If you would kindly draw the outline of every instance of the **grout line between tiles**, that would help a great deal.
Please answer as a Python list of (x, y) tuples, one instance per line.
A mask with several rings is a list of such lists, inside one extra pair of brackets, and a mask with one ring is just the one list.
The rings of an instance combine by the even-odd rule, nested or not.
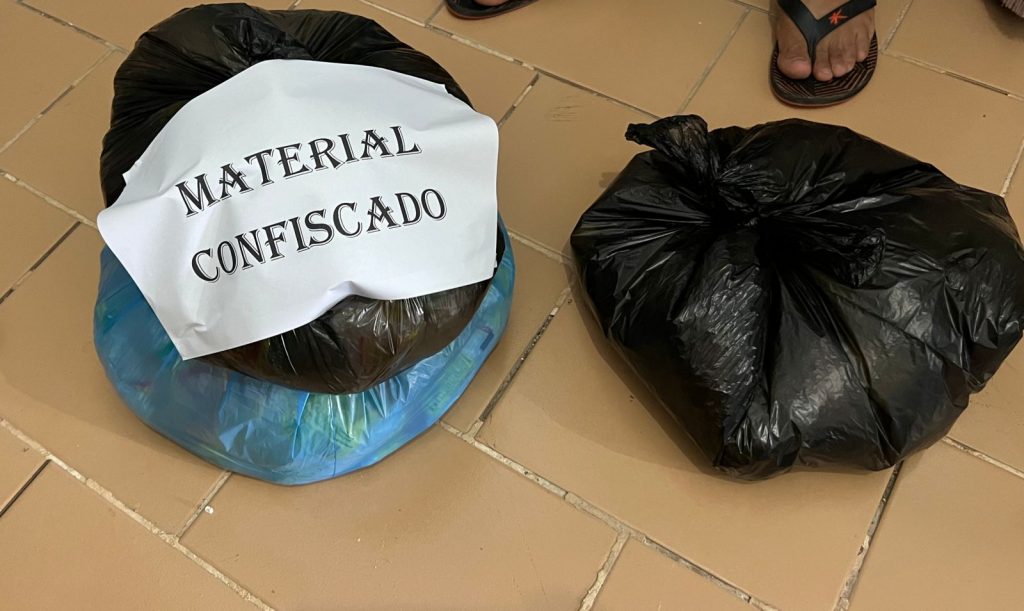
[(684, 101), (677, 109), (676, 114), (681, 114), (689, 105), (696, 96), (699, 90), (703, 85), (710, 74), (724, 55), (744, 23), (751, 11), (749, 6), (747, 10), (743, 12), (732, 29), (728, 34), (725, 40), (694, 85), (691, 88)]
[(17, 0), (17, 4), (39, 15), (71, 29), (78, 33), (103, 44), (111, 49), (127, 52), (126, 49), (76, 25), (59, 17), (50, 14), (30, 4), (25, 0)]
[(513, 102), (509, 108), (496, 123), (499, 128), (504, 125), (514, 112), (533, 89), (541, 76), (536, 72), (524, 89)]
[(470, 437), (442, 420), (438, 423), (446, 431), (500, 463), (553, 494), (564, 500), (568, 492), (553, 483), (527, 469), (523, 466), (509, 459), (495, 450), (475, 439)]
[(45, 457), (47, 464), (52, 463), (62, 469), (104, 500), (178, 552), (202, 568), (212, 576), (234, 591), (240, 597), (264, 611), (274, 611), (271, 607), (210, 563), (202, 558), (180, 543), (176, 536), (165, 531), (115, 497), (110, 491), (94, 480), (87, 477), (41, 445), (5, 419), (0, 418), (0, 427), (5, 429), (31, 448)]
[(558, 297), (558, 301), (545, 318), (540, 327), (520, 354), (513, 365), (505, 379), (480, 413), (479, 417), (470, 429), (473, 438), (494, 411), (515, 379), (526, 360), (548, 330), (558, 311), (565, 302), (569, 289), (565, 288)]
[[(536, 83), (540, 74), (548, 74), (523, 61), (467, 38), (461, 36), (456, 33), (434, 25), (431, 21), (445, 8), (442, 1), (425, 23), (377, 4), (371, 0), (359, 0), (361, 3), (416, 25), (423, 27), (427, 30), (446, 37), (458, 43), (484, 53), (525, 68), (535, 73), (534, 77), (510, 108), (497, 123), (499, 127), (503, 124), (531, 90)], [(587, 88), (549, 74), (547, 75), (580, 88)], [(617, 100), (609, 98), (610, 100), (623, 104)]]
[(512, 230), (508, 230), (510, 237), (550, 259), (565, 264), (570, 264), (573, 262), (568, 257), (524, 235)]
[(652, 539), (647, 535), (623, 522), (585, 499), (563, 488), (467, 434), (463, 433), (448, 423), (441, 421), (440, 425), (444, 430), (568, 503), (576, 509), (597, 519), (618, 533), (625, 533), (631, 538), (653, 549), (740, 599), (764, 611), (778, 611), (777, 608), (751, 595), (738, 586), (734, 585), (705, 568)]
[(910, 0), (903, 8), (898, 15), (895, 23), (891, 29), (887, 34), (883, 42), (882, 47), (883, 52), (887, 51), (894, 38), (911, 8), (915, 0)]
[(864, 539), (841, 591), (835, 607), (835, 611), (848, 611), (852, 594), (859, 578), (862, 568), (879, 525), (892, 494), (898, 477), (904, 464), (901, 462), (895, 467), (883, 492)]
[[(429, 30), (447, 35), (452, 39), (460, 43), (490, 55), (498, 57), (512, 63), (518, 64), (530, 69), (534, 69), (534, 66), (499, 51), (490, 48), (482, 44), (453, 32), (432, 24), (426, 25)], [(365, 2), (367, 0), (360, 0)]]
[(743, 0), (726, 0), (729, 2), (742, 8), (748, 9), (752, 11), (767, 15), (772, 15), (773, 13), (771, 9), (766, 9), (762, 7), (751, 4), (749, 4)]
[(624, 532), (619, 532), (604, 563), (598, 572), (595, 581), (582, 600), (578, 611), (591, 611), (597, 598), (620, 555), (626, 543), (629, 539), (629, 535)]
[(362, 3), (409, 22), (422, 26), (431, 31), (447, 36), (453, 40), (474, 49), (502, 59), (558, 81), (589, 93), (628, 109), (642, 114), (649, 118), (658, 118), (658, 115), (649, 111), (596, 90), (590, 87), (563, 77), (502, 52), (486, 46), (482, 44), (436, 25), (431, 21), (444, 6), (439, 7), (426, 23), (421, 22), (386, 7), (381, 6), (370, 0), (358, 0)]
[(987, 90), (1004, 96), (1019, 102), (1024, 101), (1024, 96), (1005, 90), (993, 85), (977, 80), (965, 75), (952, 71), (946, 69), (918, 58), (893, 51), (885, 51), (884, 55), (931, 71)]
[[(558, 75), (545, 69), (540, 68), (525, 61), (490, 48), (482, 44), (436, 25), (429, 23), (425, 26), (432, 31), (444, 34), (456, 41), (470, 47), (524, 67), (535, 72), (576, 88), (585, 91), (633, 111), (641, 113), (650, 118), (658, 118), (656, 114), (627, 102), (618, 99), (583, 84)], [(369, 0), (359, 0), (365, 3), (369, 4)]]
[(649, 118), (656, 119), (660, 117), (657, 114), (616, 98), (585, 85), (571, 80), (538, 67), (533, 67), (538, 73), (575, 88), (584, 91), (632, 111), (639, 113)]
[(445, 7), (445, 1), (441, 0), (438, 4), (437, 8), (430, 14), (426, 21), (426, 26), (429, 28), (434, 20), (440, 13)]
[(725, 590), (737, 598), (762, 611), (779, 611), (778, 608), (750, 594), (744, 590), (680, 555), (666, 546), (655, 541), (646, 535), (642, 535), (640, 540), (643, 544), (711, 582), (718, 587)]
[(0, 168), (0, 176), (14, 183), (18, 186), (27, 190), (54, 207), (73, 217), (80, 223), (91, 227), (97, 229), (96, 223), (52, 197), (6, 171)]
[(413, 18), (381, 5), (377, 4), (371, 0), (359, 0), (361, 3), (406, 21), (422, 27), (427, 28), (427, 24)]
[[(506, 54), (486, 46), (471, 39), (462, 36), (452, 31), (444, 29), (443, 27), (433, 24), (433, 18), (441, 11), (440, 7), (424, 26), (430, 31), (447, 37), (459, 43), (476, 50), (525, 68), (532, 71), (536, 71), (535, 66)], [(360, 0), (365, 2), (368, 0)]]
[(222, 471), (218, 478), (196, 506), (196, 508), (179, 531), (174, 536), (179, 539), (182, 538), (204, 511), (206, 511), (213, 499), (216, 495), (226, 483), (232, 474), (230, 471)]
[(23, 483), (6, 504), (0, 507), (0, 518), (2, 518), (6, 513), (24, 493), (34, 481), (38, 478), (49, 463), (49, 460), (43, 460), (30, 477)]
[(74, 222), (70, 228), (61, 236), (33, 263), (31, 267), (20, 276), (0, 297), (0, 304), (7, 300), (31, 275), (71, 234), (82, 223)]
[(948, 436), (943, 438), (943, 442), (963, 452), (1001, 469), (1019, 478), (1024, 479), (1024, 471), (1017, 468), (992, 457), (970, 446), (951, 437)]
[[(74, 222), (72, 226), (59, 237), (37, 260), (30, 268), (26, 274), (36, 271), (41, 264), (76, 230), (80, 226), (80, 222)], [(17, 284), (21, 284), (20, 280)]]
[[(472, 438), (475, 438), (484, 425), (485, 421), (479, 418), (470, 425), (470, 426), (464, 434)], [(499, 387), (499, 393), (501, 390)]]
[(507, 375), (470, 430), (471, 437), (475, 439), (476, 434), (489, 417), (500, 401), (527, 359), (546, 332), (552, 321), (571, 294), (571, 287), (566, 287), (560, 294), (554, 306), (515, 362)]
[(1024, 140), (1023, 138), (1016, 157), (1013, 163), (1001, 190), (1000, 196), (1005, 198), (1008, 194), (1017, 171), (1020, 171), (1022, 165), (1024, 165)]
[(34, 116), (10, 139), (6, 142), (0, 145), (0, 155), (8, 149), (22, 136), (28, 131), (46, 114), (58, 103), (72, 91), (100, 65), (114, 53), (113, 49), (107, 48), (81, 75), (76, 78), (59, 94), (52, 100), (38, 113)]

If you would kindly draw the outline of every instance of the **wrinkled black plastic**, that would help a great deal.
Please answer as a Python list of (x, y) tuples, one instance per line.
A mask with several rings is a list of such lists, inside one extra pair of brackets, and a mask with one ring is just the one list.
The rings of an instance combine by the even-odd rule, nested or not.
[(684, 426), (717, 468), (744, 478), (761, 478), (782, 472), (796, 464), (840, 463), (881, 470), (941, 438), (1018, 342), (1024, 320), (1024, 251), (1002, 198), (956, 184), (936, 169), (843, 128), (792, 120), (745, 129), (731, 128), (708, 132), (704, 120), (689, 115), (629, 127), (627, 138), (655, 149), (638, 155), (579, 221), (571, 240), (591, 307), (613, 344)]
[[(111, 128), (105, 136), (101, 161), (101, 178), (106, 205), (114, 203), (125, 186), (122, 177), (171, 118), (187, 102), (260, 61), (275, 59), (296, 59), (358, 64), (385, 68), (445, 85), (450, 94), (469, 104), (467, 96), (449, 74), (432, 59), (402, 43), (371, 19), (343, 13), (310, 10), (266, 11), (243, 4), (219, 4), (183, 10), (142, 35), (115, 75)], [(264, 380), (305, 391), (327, 393), (352, 393), (366, 390), (435, 353), (455, 339), (472, 318), (487, 290), (489, 281), (402, 301), (380, 301), (354, 296), (344, 300), (310, 324), (260, 342), (205, 357), (209, 361)], [(499, 239), (496, 262), (502, 259), (503, 240)]]

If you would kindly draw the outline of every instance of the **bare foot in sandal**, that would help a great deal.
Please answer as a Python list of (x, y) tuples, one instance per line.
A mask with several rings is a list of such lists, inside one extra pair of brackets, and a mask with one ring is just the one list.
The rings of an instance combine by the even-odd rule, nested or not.
[(778, 67), (786, 76), (797, 80), (804, 79), (812, 75), (819, 81), (828, 81), (849, 74), (858, 62), (862, 62), (867, 58), (875, 29), (875, 10), (872, 8), (850, 18), (842, 8), (849, 0), (803, 0), (803, 3), (816, 19), (827, 18), (830, 25), (839, 27), (824, 37), (817, 45), (816, 56), (812, 65), (807, 43), (803, 34), (785, 10), (779, 10), (775, 33), (779, 48)]
[(874, 10), (878, 0), (776, 0), (779, 10), (776, 25), (776, 42), (770, 67), (770, 80), (773, 93), (781, 102), (798, 107), (826, 107), (846, 101), (860, 93), (872, 79), (877, 65), (878, 47), (874, 23)]

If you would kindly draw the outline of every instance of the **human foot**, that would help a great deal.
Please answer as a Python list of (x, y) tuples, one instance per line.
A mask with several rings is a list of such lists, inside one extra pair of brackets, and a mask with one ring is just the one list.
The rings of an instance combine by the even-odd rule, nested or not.
[[(863, 62), (868, 56), (875, 30), (874, 9), (872, 8), (852, 17), (847, 16), (852, 10), (844, 8), (849, 0), (801, 0), (815, 19), (828, 18), (828, 24), (834, 27), (841, 25), (817, 42), (813, 66), (807, 40), (790, 15), (784, 10), (778, 11), (775, 34), (779, 50), (778, 67), (783, 74), (794, 80), (801, 80), (813, 75), (819, 81), (827, 81), (844, 76), (852, 71), (858, 62)], [(501, 2), (505, 0), (487, 0)], [(779, 0), (780, 4), (788, 1)], [(788, 0), (791, 4), (796, 0)]]

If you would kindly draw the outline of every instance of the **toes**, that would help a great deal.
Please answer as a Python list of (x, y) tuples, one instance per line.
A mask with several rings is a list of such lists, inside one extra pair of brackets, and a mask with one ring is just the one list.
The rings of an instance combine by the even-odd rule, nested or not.
[(811, 63), (805, 47), (795, 45), (787, 48), (780, 48), (778, 60), (778, 67), (783, 74), (792, 79), (799, 80), (805, 79), (811, 75), (812, 71)]
[(813, 68), (813, 74), (815, 79), (819, 81), (830, 81), (834, 76), (832, 69), (832, 63), (829, 45), (820, 45)]
[(856, 40), (856, 62), (862, 62), (866, 60), (869, 54), (871, 35), (862, 31), (857, 33)]
[(797, 80), (808, 78), (811, 74), (812, 68), (806, 43), (798, 28), (786, 16), (781, 16), (776, 25), (776, 38), (779, 49), (778, 66), (781, 72), (789, 78)]
[(834, 47), (830, 49), (830, 64), (832, 73), (835, 78), (841, 77), (849, 73), (854, 68), (856, 61), (856, 49), (853, 45), (853, 40), (847, 41), (845, 45), (838, 48)]

